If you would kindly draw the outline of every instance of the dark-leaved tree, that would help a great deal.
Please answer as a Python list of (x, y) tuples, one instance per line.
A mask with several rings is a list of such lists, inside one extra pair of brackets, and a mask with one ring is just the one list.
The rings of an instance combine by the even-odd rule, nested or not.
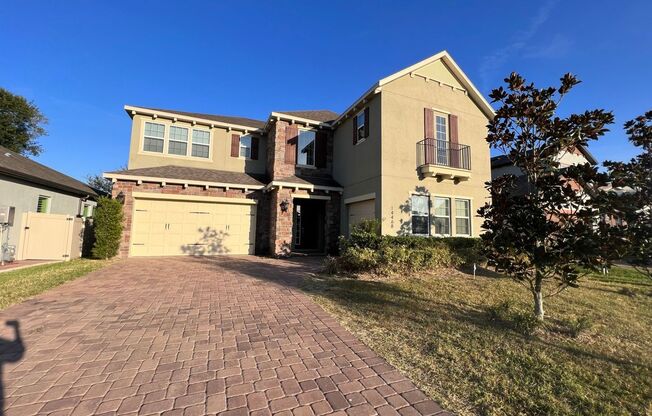
[(617, 202), (619, 219), (623, 222), (622, 226), (627, 242), (627, 255), (631, 264), (641, 272), (652, 278), (652, 110), (632, 120), (627, 122), (624, 127), (631, 143), (643, 151), (629, 162), (620, 162), (608, 161), (604, 163), (610, 175), (613, 187), (622, 191), (615, 198)]
[(605, 243), (597, 225), (602, 210), (599, 205), (605, 200), (589, 196), (606, 182), (606, 176), (588, 163), (560, 167), (560, 156), (586, 145), (591, 140), (596, 140), (607, 131), (606, 126), (613, 122), (613, 115), (603, 110), (593, 110), (561, 117), (556, 114), (560, 101), (579, 81), (569, 73), (560, 78), (560, 87), (537, 88), (515, 72), (505, 80), (507, 88), (499, 87), (489, 94), (493, 101), (501, 104), (489, 126), (487, 140), (492, 148), (502, 150), (516, 167), (520, 168), (529, 183), (526, 192), (517, 192), (516, 176), (512, 175), (501, 176), (487, 184), (493, 201), (478, 210), (484, 219), (482, 237), (489, 262), (529, 289), (533, 295), (534, 313), (539, 320), (544, 318), (543, 297), (551, 296), (570, 286), (575, 287), (584, 272), (597, 268), (608, 262), (601, 250)]
[(47, 119), (33, 102), (29, 102), (23, 97), (12, 93), (0, 87), (0, 145), (20, 154), (25, 155), (39, 155), (43, 149), (37, 141), (38, 138), (47, 134), (44, 125), (47, 124)]
[(101, 174), (97, 174), (93, 175), (89, 175), (86, 177), (86, 181), (89, 186), (101, 194), (106, 196), (110, 196), (112, 191), (112, 187), (113, 185), (111, 180), (103, 177)]

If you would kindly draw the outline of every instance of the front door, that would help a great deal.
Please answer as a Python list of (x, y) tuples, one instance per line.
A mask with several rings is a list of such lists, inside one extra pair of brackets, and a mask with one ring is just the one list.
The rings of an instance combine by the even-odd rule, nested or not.
[(325, 205), (324, 200), (298, 199), (294, 199), (294, 212), (293, 233), (294, 249), (300, 251), (307, 251), (322, 252), (324, 249), (324, 227)]

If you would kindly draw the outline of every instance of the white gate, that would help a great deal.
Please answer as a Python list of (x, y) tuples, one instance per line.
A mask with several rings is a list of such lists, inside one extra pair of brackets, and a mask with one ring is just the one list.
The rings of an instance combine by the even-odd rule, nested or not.
[(65, 261), (79, 256), (81, 244), (79, 235), (74, 235), (75, 231), (79, 234), (83, 233), (83, 228), (80, 228), (78, 223), (83, 220), (68, 215), (50, 214), (29, 212), (23, 214), (21, 241), (18, 259), (61, 260)]

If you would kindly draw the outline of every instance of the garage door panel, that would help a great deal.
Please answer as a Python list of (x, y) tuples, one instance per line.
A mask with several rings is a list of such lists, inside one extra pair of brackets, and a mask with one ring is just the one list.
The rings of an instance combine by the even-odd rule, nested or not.
[(374, 219), (376, 218), (375, 211), (375, 199), (368, 200), (352, 203), (347, 205), (348, 217), (349, 233), (355, 225), (365, 220)]
[(187, 255), (253, 254), (255, 246), (255, 205), (221, 202), (209, 202), (143, 199), (136, 198), (134, 204), (131, 256)]

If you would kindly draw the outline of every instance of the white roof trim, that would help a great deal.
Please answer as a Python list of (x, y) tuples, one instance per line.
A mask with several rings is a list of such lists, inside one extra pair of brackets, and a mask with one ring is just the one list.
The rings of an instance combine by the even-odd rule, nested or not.
[(319, 185), (298, 183), (281, 181), (273, 181), (265, 186), (265, 190), (268, 190), (274, 187), (287, 188), (299, 189), (303, 189), (311, 191), (318, 190), (331, 191), (342, 192), (343, 188), (339, 187), (323, 186)]
[(347, 116), (350, 111), (359, 105), (359, 103), (372, 93), (377, 93), (381, 87), (401, 77), (409, 74), (423, 67), (441, 59), (461, 82), (468, 92), (470, 96), (488, 118), (494, 118), (495, 112), (493, 108), (453, 59), (448, 52), (444, 50), (432, 56), (388, 76), (378, 81), (335, 120), (334, 124), (338, 123)]
[(169, 112), (134, 106), (125, 105), (124, 107), (125, 111), (132, 113), (146, 115), (150, 115), (178, 121), (194, 122), (211, 127), (219, 127), (251, 133), (258, 132), (262, 132), (263, 129), (257, 127), (241, 125), (196, 117)]
[(284, 120), (299, 124), (303, 124), (309, 127), (318, 127), (332, 129), (333, 127), (330, 123), (323, 122), (316, 120), (299, 117), (284, 113), (276, 112), (272, 112), (269, 117), (264, 128), (261, 130), (265, 131), (268, 129), (272, 120)]
[(165, 184), (172, 184), (191, 185), (238, 189), (253, 190), (258, 190), (266, 187), (263, 185), (252, 185), (232, 183), (215, 182), (178, 179), (155, 177), (128, 175), (119, 174), (115, 173), (105, 172), (102, 177), (114, 180), (118, 180), (135, 181), (140, 183), (145, 182), (151, 182)]

